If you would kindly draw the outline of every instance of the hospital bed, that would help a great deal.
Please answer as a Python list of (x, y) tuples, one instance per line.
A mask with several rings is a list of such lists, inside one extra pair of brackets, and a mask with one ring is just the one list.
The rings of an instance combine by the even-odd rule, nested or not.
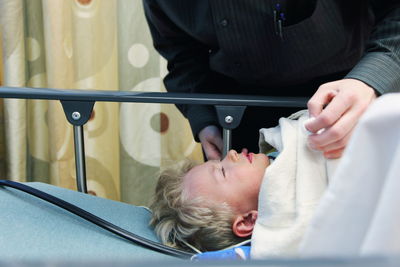
[[(224, 154), (229, 150), (231, 139), (231, 130), (238, 126), (247, 106), (282, 107), (306, 107), (306, 98), (256, 97), (258, 96), (165, 93), (151, 92), (102, 91), (86, 90), (66, 90), (42, 88), (32, 88), (0, 87), (0, 98), (15, 98), (57, 100), (61, 102), (67, 119), (73, 126), (74, 135), (77, 191), (73, 191), (42, 183), (29, 183), (20, 185), (4, 180), (0, 186), (1, 233), (0, 238), (0, 264), (20, 263), (27, 266), (51, 263), (55, 265), (111, 265), (124, 266), (132, 263), (140, 265), (187, 266), (187, 262), (180, 259), (190, 259), (191, 254), (169, 249), (162, 246), (148, 224), (150, 213), (149, 209), (87, 195), (83, 129), (84, 124), (88, 121), (94, 105), (97, 101), (116, 102), (186, 104), (213, 105), (217, 112), (220, 125), (223, 129)], [(274, 259), (263, 261), (235, 262), (191, 262), (191, 265), (210, 266), (240, 265), (263, 266), (393, 266), (400, 261), (396, 258), (386, 258), (370, 257), (353, 259)], [(67, 205), (67, 210), (59, 207)], [(76, 210), (83, 218), (76, 215)]]

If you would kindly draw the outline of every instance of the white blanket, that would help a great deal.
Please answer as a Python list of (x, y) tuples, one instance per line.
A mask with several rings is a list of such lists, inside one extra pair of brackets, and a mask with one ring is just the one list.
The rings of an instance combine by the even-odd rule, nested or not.
[[(304, 128), (304, 121), (309, 118), (308, 113), (303, 111), (295, 114), (288, 118), (281, 118), (277, 127), (260, 130), (260, 151), (266, 153), (272, 146), (281, 152), (274, 162), (267, 168), (259, 195), (259, 215), (254, 229), (252, 238), (251, 257), (257, 259), (273, 256), (286, 256), (296, 254), (300, 242), (314, 210), (328, 183), (328, 165), (335, 165), (334, 161), (329, 164), (320, 152), (310, 150), (307, 145), (307, 133)], [(298, 120), (293, 120), (294, 117), (299, 117)]]
[(370, 256), (395, 254), (400, 255), (400, 106), (400, 93), (384, 95), (376, 100), (362, 117), (354, 132), (330, 185), (322, 199), (303, 241), (300, 251), (303, 256), (327, 256), (331, 257), (342, 256)]

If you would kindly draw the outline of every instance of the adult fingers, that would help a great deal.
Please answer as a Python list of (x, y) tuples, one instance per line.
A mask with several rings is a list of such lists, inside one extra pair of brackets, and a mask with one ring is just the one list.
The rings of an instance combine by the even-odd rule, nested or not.
[[(319, 134), (313, 134), (308, 137), (308, 140), (310, 147), (326, 151), (326, 147), (332, 149), (339, 148), (342, 142), (347, 144), (348, 139), (352, 130), (356, 124), (358, 120), (358, 112), (352, 110), (347, 112), (329, 128), (326, 128), (326, 130)], [(330, 145), (333, 147), (328, 147)]]
[(319, 149), (325, 153), (328, 153), (332, 151), (335, 151), (340, 149), (344, 149), (348, 143), (354, 129), (354, 126), (344, 137), (340, 139), (325, 146)]
[(336, 159), (341, 157), (344, 151), (344, 148), (340, 148), (342, 149), (339, 149), (327, 152), (324, 152), (324, 157), (330, 159)]
[(220, 150), (212, 144), (208, 142), (206, 144), (202, 144), (204, 152), (206, 156), (207, 160), (221, 160), (222, 154)]
[(332, 98), (336, 96), (337, 92), (335, 89), (336, 82), (330, 82), (332, 83), (327, 83), (320, 86), (316, 92), (310, 99), (307, 104), (308, 110), (311, 117), (315, 117), (319, 115), (322, 111), (325, 105), (327, 105), (332, 99)]
[(223, 148), (223, 142), (222, 138), (219, 134), (214, 136), (213, 137), (211, 141), (211, 143), (216, 147), (214, 148), (220, 152), (222, 152)]
[(327, 105), (323, 111), (313, 120), (307, 123), (305, 126), (310, 132), (316, 133), (322, 129), (326, 129), (330, 127), (343, 116), (344, 113), (351, 107), (353, 103), (347, 98), (345, 93), (340, 92), (332, 98), (331, 102)]
[(207, 136), (206, 141), (205, 139), (202, 143), (204, 151), (208, 160), (220, 160), (222, 157), (223, 141), (217, 131), (215, 134), (211, 134)]
[(221, 159), (223, 144), (222, 138), (220, 133), (217, 127), (213, 125), (210, 125), (201, 130), (199, 134), (199, 138), (201, 142), (203, 149), (207, 159), (210, 160), (217, 160)]

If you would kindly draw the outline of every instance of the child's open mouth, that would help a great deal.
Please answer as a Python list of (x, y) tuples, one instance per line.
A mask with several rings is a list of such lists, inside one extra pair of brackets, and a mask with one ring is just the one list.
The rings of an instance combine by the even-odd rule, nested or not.
[(250, 153), (246, 155), (246, 156), (251, 164), (252, 162), (252, 161), (254, 153)]
[(242, 152), (244, 156), (248, 159), (251, 164), (252, 162), (252, 161), (254, 153), (248, 153), (248, 151), (245, 147), (243, 150), (242, 148)]

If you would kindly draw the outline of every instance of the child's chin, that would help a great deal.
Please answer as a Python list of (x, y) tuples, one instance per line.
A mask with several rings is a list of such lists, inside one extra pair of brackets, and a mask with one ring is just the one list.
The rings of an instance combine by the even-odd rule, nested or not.
[(256, 154), (257, 157), (255, 158), (259, 158), (259, 159), (264, 161), (264, 163), (265, 161), (268, 166), (269, 164), (269, 160), (268, 156), (262, 153)]

